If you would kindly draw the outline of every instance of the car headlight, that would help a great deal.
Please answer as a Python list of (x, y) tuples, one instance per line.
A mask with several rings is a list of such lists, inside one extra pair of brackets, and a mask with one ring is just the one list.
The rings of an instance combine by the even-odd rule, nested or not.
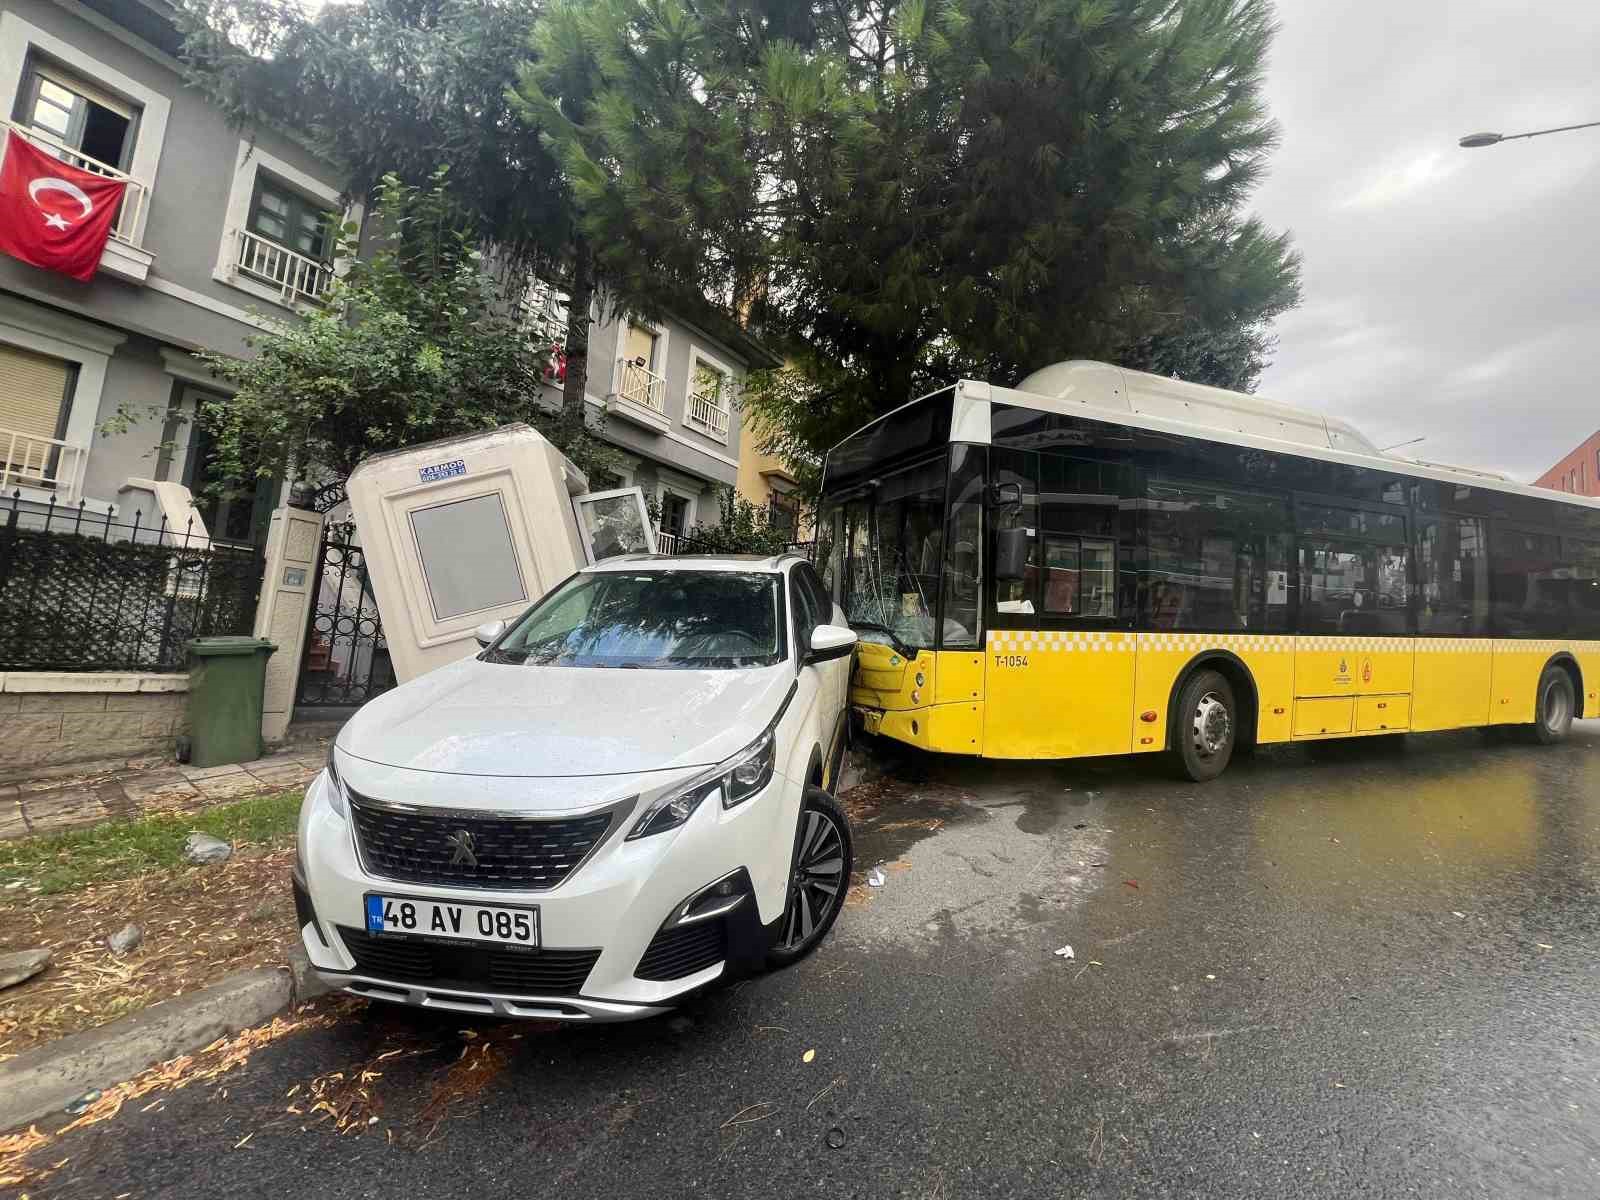
[(652, 802), (636, 822), (626, 839), (631, 840), (670, 830), (683, 825), (706, 797), (720, 790), (724, 809), (731, 809), (764, 789), (772, 778), (775, 767), (775, 731), (770, 725), (754, 741), (729, 758)]
[(342, 818), (347, 816), (346, 800), (343, 782), (336, 765), (334, 748), (331, 744), (325, 769), (325, 791), (330, 805)]

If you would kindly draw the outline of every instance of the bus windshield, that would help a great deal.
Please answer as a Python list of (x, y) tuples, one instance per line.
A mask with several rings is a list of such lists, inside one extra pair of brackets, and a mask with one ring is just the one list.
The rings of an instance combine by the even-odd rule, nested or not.
[[(945, 529), (950, 457), (948, 453), (884, 476), (835, 505), (827, 505), (822, 527), (833, 532), (835, 549), (830, 569), (837, 575), (841, 604), (851, 624), (865, 640), (884, 642), (906, 650), (975, 645), (979, 585), (981, 497), (958, 507), (951, 525), (953, 544), (945, 548)], [(945, 609), (941, 628), (939, 612), (941, 587), (945, 590)], [(981, 493), (981, 465), (976, 486)]]

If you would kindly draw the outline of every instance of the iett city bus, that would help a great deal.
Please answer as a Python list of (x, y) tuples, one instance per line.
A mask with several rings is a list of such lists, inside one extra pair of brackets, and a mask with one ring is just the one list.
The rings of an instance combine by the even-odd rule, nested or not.
[(833, 447), (825, 462), (818, 531), (829, 586), (862, 639), (850, 699), (865, 730), (928, 750), (1006, 760), (1163, 753), (1191, 780), (1216, 777), (1236, 751), (1252, 745), (1517, 725), (1541, 743), (1562, 740), (1573, 719), (1600, 709), (1600, 502), (1524, 486), (1500, 475), (1387, 455), (1343, 421), (1258, 398), (1079, 360), (1037, 370), (1013, 390), (967, 380), (894, 410)]

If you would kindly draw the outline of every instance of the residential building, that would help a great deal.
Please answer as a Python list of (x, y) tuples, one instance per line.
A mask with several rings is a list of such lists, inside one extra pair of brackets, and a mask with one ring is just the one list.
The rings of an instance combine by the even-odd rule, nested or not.
[(1597, 431), (1567, 454), (1557, 463), (1534, 481), (1534, 485), (1586, 496), (1600, 496), (1600, 431)]
[[(225, 395), (191, 350), (239, 354), (266, 314), (282, 317), (318, 303), (332, 279), (324, 217), (340, 209), (341, 174), (289, 135), (273, 129), (237, 131), (206, 97), (183, 81), (180, 38), (168, 0), (0, 0), (0, 143), (9, 130), (72, 166), (127, 181), (124, 197), (95, 276), (86, 283), (0, 255), (0, 490), (43, 504), (117, 506), (119, 521), (141, 505), (148, 523), (158, 508), (175, 525), (189, 518), (186, 488), (198, 492), (209, 479), (212, 451), (191, 417), (207, 396)], [(217, 538), (253, 540), (279, 489), (267, 484), (250, 497), (200, 508)], [(102, 432), (120, 413), (128, 419), (115, 431)]]
[(752, 416), (745, 411), (742, 415), (741, 449), (737, 488), (740, 495), (766, 512), (770, 525), (788, 532), (793, 541), (807, 541), (811, 535), (810, 525), (802, 522), (803, 498), (800, 493), (798, 481), (781, 460), (761, 450), (759, 435), (752, 427)]
[[(718, 491), (738, 485), (742, 429), (737, 401), (749, 370), (778, 365), (779, 360), (731, 319), (701, 304), (685, 303), (692, 316), (671, 314), (656, 322), (601, 315), (590, 323), (586, 396), (593, 418), (603, 417), (601, 437), (619, 450), (623, 463), (614, 478), (589, 481), (596, 492), (610, 486), (640, 486), (659, 511), (658, 545), (668, 552), (694, 524), (715, 524), (719, 518)], [(560, 404), (560, 384), (553, 379), (546, 387), (546, 403)]]

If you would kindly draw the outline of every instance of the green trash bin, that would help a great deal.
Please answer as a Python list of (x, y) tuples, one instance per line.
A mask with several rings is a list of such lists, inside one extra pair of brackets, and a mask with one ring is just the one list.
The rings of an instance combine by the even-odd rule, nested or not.
[(249, 761), (260, 757), (263, 749), (261, 731), (266, 660), (277, 648), (271, 641), (245, 636), (221, 636), (196, 639), (188, 643), (190, 674), (190, 764), (201, 768)]

